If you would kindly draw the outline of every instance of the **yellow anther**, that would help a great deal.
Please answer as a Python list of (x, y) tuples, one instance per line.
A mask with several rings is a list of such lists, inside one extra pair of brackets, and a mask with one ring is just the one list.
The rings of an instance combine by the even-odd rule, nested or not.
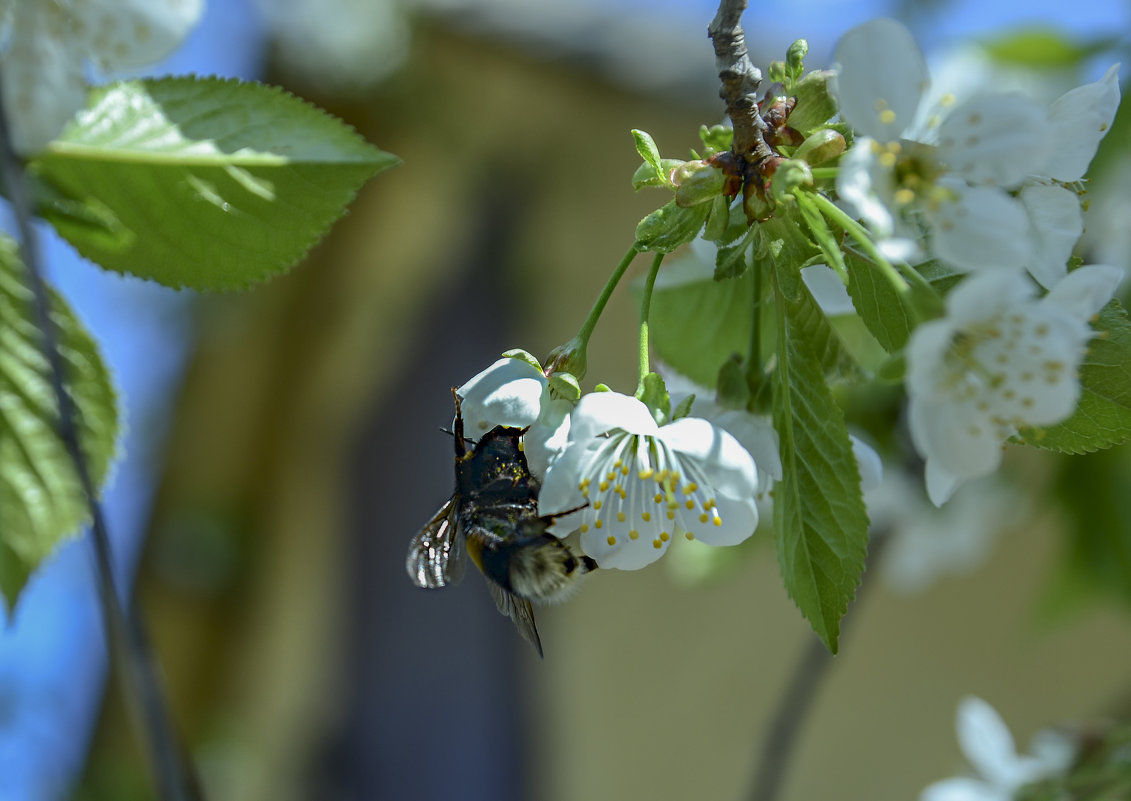
[(879, 118), (880, 122), (886, 125), (892, 124), (896, 118), (896, 113), (890, 109), (885, 109), (879, 113)]
[(603, 527), (603, 523), (602, 519), (598, 518), (595, 521), (594, 526), (596, 529), (600, 529)]
[(617, 459), (614, 463), (614, 468), (620, 469), (624, 464), (622, 459)]
[(641, 516), (643, 521), (646, 522), (650, 522), (651, 518), (651, 516), (649, 512), (645, 511), (646, 512), (642, 512)]
[(939, 105), (945, 108), (953, 106), (956, 101), (956, 96), (952, 93), (947, 92), (939, 100)]
[(668, 520), (674, 520), (675, 516), (675, 512), (671, 510), (666, 511), (666, 516)]
[(658, 549), (662, 548), (663, 542), (659, 539), (655, 539), (654, 541), (653, 539), (653, 544), (654, 548)]
[(616, 515), (618, 522), (624, 523), (626, 519), (626, 514), (622, 511), (618, 511)]
[(641, 480), (645, 480), (650, 479), (653, 475), (655, 471), (651, 468), (647, 468), (642, 470), (638, 474), (638, 478)]
[(602, 500), (599, 499), (594, 501), (592, 505), (594, 510), (600, 510), (603, 504)]
[(611, 546), (615, 546), (617, 541), (615, 536), (609, 535), (606, 540), (608, 545)]
[(682, 492), (685, 494), (692, 494), (698, 490), (698, 486), (696, 482), (691, 482), (683, 487)]
[(610, 485), (609, 485), (608, 481), (602, 481), (599, 485), (599, 491), (603, 492), (607, 491)]
[(654, 495), (654, 502), (658, 504), (663, 500), (663, 495), (660, 493), (658, 493)]
[(639, 532), (634, 529), (629, 531), (629, 538), (632, 540), (637, 540), (639, 537)]
[(685, 503), (685, 507), (689, 510), (694, 509), (695, 503), (693, 499), (688, 499)]
[(630, 471), (628, 465), (625, 465), (621, 467), (621, 474), (624, 475), (628, 475)]
[(670, 534), (664, 530), (660, 535), (661, 541), (666, 542), (670, 540)]
[(588, 524), (583, 523), (579, 526), (579, 531), (582, 533), (588, 532), (589, 528)]
[[(713, 524), (718, 527), (722, 525), (722, 521), (720, 517), (716, 515), (713, 520)], [(598, 523), (600, 522), (599, 520)]]
[(894, 153), (886, 152), (879, 157), (878, 161), (881, 166), (887, 169), (895, 167), (897, 159)]
[(896, 190), (893, 195), (895, 202), (899, 205), (908, 205), (915, 201), (915, 193), (910, 189), (902, 188)]
[(694, 539), (694, 537), (693, 533), (689, 532), (685, 532), (685, 538), (689, 541), (695, 540)]
[(711, 517), (705, 512), (699, 515), (699, 520), (702, 524), (706, 524)]
[(606, 480), (609, 481), (613, 481), (616, 477), (616, 472), (614, 471), (609, 471), (606, 475)]

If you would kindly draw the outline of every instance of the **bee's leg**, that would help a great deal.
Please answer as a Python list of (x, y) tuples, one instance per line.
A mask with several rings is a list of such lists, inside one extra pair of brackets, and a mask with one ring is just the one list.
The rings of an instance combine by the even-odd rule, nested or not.
[(466, 440), (464, 436), (464, 427), (461, 409), (461, 400), (456, 387), (452, 387), (452, 393), (455, 404), (455, 420), (453, 429), (453, 433), (455, 442), (455, 454), (457, 458), (461, 458), (465, 456), (466, 452)]

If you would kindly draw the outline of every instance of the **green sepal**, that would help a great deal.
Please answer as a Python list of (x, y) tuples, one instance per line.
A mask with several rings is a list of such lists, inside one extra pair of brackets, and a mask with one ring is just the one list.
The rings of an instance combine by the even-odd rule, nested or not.
[(695, 238), (701, 229), (711, 208), (710, 204), (701, 204), (688, 208), (680, 207), (674, 199), (669, 203), (653, 212), (641, 220), (636, 229), (636, 244), (637, 250), (669, 253)]
[(564, 399), (574, 403), (578, 402), (581, 396), (581, 390), (580, 385), (576, 377), (570, 373), (566, 372), (554, 372), (549, 378), (549, 388), (552, 396), (556, 398)]
[(528, 352), (522, 349), (511, 349), (502, 353), (503, 358), (509, 358), (524, 362), (528, 364), (540, 372), (542, 372), (542, 366), (536, 358)]
[(673, 409), (671, 419), (673, 421), (684, 418), (689, 416), (691, 412), (691, 408), (695, 399), (695, 394), (690, 394), (682, 399)]
[(675, 200), (680, 206), (688, 207), (712, 201), (721, 196), (728, 180), (720, 168), (703, 161), (687, 161), (672, 172), (672, 182), (675, 187)]
[(672, 421), (670, 396), (662, 376), (654, 372), (649, 372), (644, 376), (642, 390), (638, 393), (638, 397), (649, 410), (658, 425), (662, 426)]
[(846, 141), (844, 136), (839, 132), (830, 128), (821, 128), (809, 135), (793, 154), (792, 158), (802, 160), (809, 164), (814, 166), (839, 157), (846, 148)]
[[(75, 535), (90, 516), (88, 504), (68, 450), (58, 433), (58, 410), (49, 363), (43, 351), (42, 337), (34, 310), (33, 293), (14, 241), (0, 235), (0, 593), (9, 606), (13, 606), (29, 575), (68, 536)], [(50, 295), (50, 314), (56, 328), (67, 388), (75, 402), (79, 440), (93, 484), (98, 488), (105, 481), (116, 450), (120, 425), (116, 394), (106, 366), (95, 341), (60, 296), (52, 291)]]

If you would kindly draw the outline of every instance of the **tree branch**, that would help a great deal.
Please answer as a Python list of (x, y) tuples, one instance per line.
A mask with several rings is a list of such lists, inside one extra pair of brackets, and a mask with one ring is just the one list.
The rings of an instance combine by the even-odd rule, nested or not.
[(756, 164), (774, 155), (762, 136), (766, 126), (758, 111), (757, 94), (762, 78), (761, 72), (753, 65), (748, 56), (744, 33), (740, 24), (740, 18), (747, 5), (746, 0), (720, 0), (718, 11), (708, 28), (708, 34), (712, 41), (716, 58), (716, 67), (722, 86), (719, 96), (725, 101), (727, 116), (731, 119), (734, 130), (734, 152), (748, 162)]

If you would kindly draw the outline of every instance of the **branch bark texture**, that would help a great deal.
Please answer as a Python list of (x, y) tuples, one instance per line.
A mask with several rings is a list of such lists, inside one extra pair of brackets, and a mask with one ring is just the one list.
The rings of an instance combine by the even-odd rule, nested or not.
[(759, 113), (756, 96), (762, 80), (762, 74), (749, 59), (743, 30), (740, 24), (740, 18), (747, 5), (746, 0), (721, 0), (717, 13), (708, 28), (708, 34), (712, 41), (716, 58), (716, 67), (721, 83), (720, 96), (726, 104), (726, 113), (732, 122), (734, 131), (733, 151), (749, 163), (757, 163), (772, 156), (772, 152), (763, 135), (766, 126)]

